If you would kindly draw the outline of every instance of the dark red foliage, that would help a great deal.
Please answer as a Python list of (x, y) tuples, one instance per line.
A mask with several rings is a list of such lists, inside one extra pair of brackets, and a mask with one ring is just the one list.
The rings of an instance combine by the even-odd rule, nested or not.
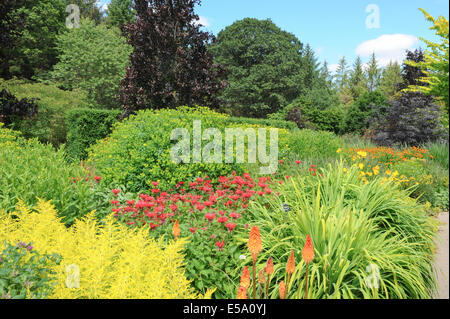
[(124, 117), (136, 110), (150, 108), (154, 109), (176, 107), (182, 105), (200, 105), (214, 107), (215, 103), (214, 99), (215, 93), (225, 86), (225, 81), (221, 80), (223, 76), (223, 69), (218, 65), (214, 65), (212, 56), (207, 50), (207, 45), (215, 40), (214, 36), (209, 33), (200, 30), (200, 25), (196, 24), (199, 18), (194, 12), (194, 5), (200, 4), (200, 0), (135, 0), (135, 7), (137, 14), (136, 22), (124, 26), (123, 31), (134, 50), (131, 56), (131, 64), (127, 69), (125, 78), (121, 81), (121, 99), (124, 110)]

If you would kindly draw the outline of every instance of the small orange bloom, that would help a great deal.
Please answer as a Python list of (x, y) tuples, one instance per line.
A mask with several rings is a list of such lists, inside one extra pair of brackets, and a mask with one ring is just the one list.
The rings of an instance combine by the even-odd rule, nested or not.
[(172, 233), (176, 239), (180, 236), (180, 227), (178, 221), (179, 220), (176, 220), (172, 228)]
[(302, 252), (302, 256), (303, 260), (307, 263), (311, 262), (314, 258), (314, 251), (313, 244), (311, 238), (308, 233), (305, 245)]
[(250, 274), (248, 266), (245, 266), (242, 273), (240, 281), (240, 286), (245, 288), (247, 289), (250, 285)]
[(254, 261), (256, 261), (257, 256), (262, 249), (262, 245), (259, 228), (257, 226), (253, 226), (250, 231), (250, 233), (248, 243), (248, 247)]
[(258, 280), (260, 284), (264, 284), (266, 282), (265, 273), (264, 275), (264, 271), (262, 268), (259, 273)]
[(247, 288), (241, 286), (238, 288), (237, 299), (248, 299), (247, 294)]
[(265, 270), (268, 275), (271, 275), (274, 271), (274, 269), (273, 260), (271, 256), (267, 261), (266, 265)]
[(285, 299), (286, 297), (286, 286), (283, 280), (281, 283), (280, 281), (279, 288), (279, 294), (281, 299)]
[(294, 250), (292, 250), (287, 263), (286, 268), (286, 272), (287, 274), (291, 274), (294, 273), (295, 269), (295, 261)]

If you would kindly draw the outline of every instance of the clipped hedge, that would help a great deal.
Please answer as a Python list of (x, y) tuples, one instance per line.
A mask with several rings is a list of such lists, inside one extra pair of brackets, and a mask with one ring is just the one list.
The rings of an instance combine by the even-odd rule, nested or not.
[(80, 159), (85, 159), (88, 155), (87, 151), (89, 147), (97, 142), (97, 140), (104, 138), (111, 133), (112, 125), (118, 121), (118, 117), (121, 112), (118, 110), (106, 110), (82, 108), (77, 108), (68, 112), (66, 117), (67, 133), (67, 153), (71, 158)]

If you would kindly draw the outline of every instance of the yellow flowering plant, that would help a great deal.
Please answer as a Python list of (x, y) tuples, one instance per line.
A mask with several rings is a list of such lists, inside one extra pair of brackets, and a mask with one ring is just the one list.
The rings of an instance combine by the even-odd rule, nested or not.
[(183, 238), (165, 244), (164, 239), (156, 240), (149, 238), (147, 228), (129, 228), (115, 222), (112, 216), (106, 217), (102, 224), (96, 221), (92, 212), (69, 228), (65, 227), (59, 218), (53, 205), (47, 201), (40, 200), (32, 212), (21, 201), (15, 212), (8, 214), (0, 212), (0, 240), (13, 244), (19, 241), (32, 242), (34, 248), (43, 254), (57, 254), (61, 256), (61, 262), (51, 267), (56, 279), (54, 289), (49, 298), (71, 299), (76, 298), (88, 299), (95, 298), (131, 298), (135, 299), (146, 298), (167, 299), (211, 297), (211, 289), (204, 296), (196, 294), (184, 274), (184, 260), (181, 251), (186, 242)]

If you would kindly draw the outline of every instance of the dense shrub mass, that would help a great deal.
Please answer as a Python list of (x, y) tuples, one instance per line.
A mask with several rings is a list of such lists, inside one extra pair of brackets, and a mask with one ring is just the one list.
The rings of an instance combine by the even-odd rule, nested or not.
[[(228, 116), (210, 111), (206, 108), (191, 109), (187, 108), (176, 110), (141, 111), (135, 116), (131, 116), (116, 126), (111, 135), (94, 146), (90, 155), (90, 159), (97, 169), (99, 174), (108, 181), (124, 185), (128, 190), (135, 191), (148, 189), (154, 181), (161, 182), (161, 188), (166, 190), (181, 181), (192, 181), (198, 177), (208, 176), (213, 179), (223, 175), (227, 175), (234, 171), (238, 173), (243, 173), (243, 166), (235, 162), (226, 164), (222, 155), (222, 163), (193, 163), (192, 155), (193, 125), (193, 120), (201, 120), (202, 131), (210, 127), (219, 129), (222, 133), (222, 152), (224, 152), (225, 137), (224, 128), (258, 128), (258, 125), (234, 125), (228, 122)], [(189, 132), (191, 145), (190, 149), (191, 153), (188, 164), (178, 164), (173, 162), (171, 158), (171, 148), (176, 144), (176, 140), (171, 142), (171, 131), (177, 128), (186, 128)], [(288, 131), (279, 128), (278, 135), (280, 139), (279, 143), (280, 153), (283, 147), (287, 148)], [(269, 132), (265, 140), (269, 140)], [(244, 154), (248, 153), (246, 148)]]
[(446, 133), (439, 120), (441, 113), (440, 107), (433, 103), (433, 98), (422, 93), (409, 92), (403, 94), (397, 99), (393, 101), (391, 105), (387, 110), (385, 115), (379, 114), (374, 126), (376, 130), (374, 141), (381, 145), (395, 145), (404, 144), (417, 146), (429, 142), (437, 141), (445, 139)]
[(87, 151), (90, 146), (96, 143), (96, 141), (105, 138), (111, 131), (113, 123), (116, 123), (121, 112), (114, 110), (103, 110), (83, 108), (84, 109), (74, 109), (68, 112), (66, 117), (67, 133), (67, 154), (74, 159), (85, 159), (87, 156)]
[(148, 232), (145, 228), (133, 229), (115, 223), (112, 217), (106, 219), (102, 225), (97, 222), (93, 212), (70, 228), (66, 228), (58, 217), (54, 206), (48, 202), (40, 200), (35, 208), (35, 213), (21, 205), (11, 214), (0, 213), (0, 242), (6, 241), (13, 244), (19, 241), (30, 242), (34, 248), (44, 254), (57, 254), (61, 256), (60, 263), (49, 268), (55, 273), (56, 280), (53, 291), (49, 294), (49, 298), (73, 299), (100, 298), (154, 298), (159, 299), (194, 298), (201, 297), (190, 287), (190, 283), (184, 276), (184, 263), (181, 251), (186, 241), (182, 239), (166, 243), (162, 240), (156, 241), (148, 237)]
[(50, 143), (55, 147), (66, 142), (67, 131), (65, 118), (67, 111), (76, 108), (86, 108), (90, 106), (87, 100), (85, 92), (79, 90), (67, 91), (61, 90), (55, 85), (48, 85), (40, 83), (34, 83), (22, 80), (0, 81), (0, 88), (5, 88), (13, 94), (19, 99), (27, 98), (28, 99), (34, 99), (38, 109), (38, 115), (30, 119), (26, 118), (14, 122), (12, 127), (16, 130), (21, 131), (26, 138), (37, 138), (44, 143)]

